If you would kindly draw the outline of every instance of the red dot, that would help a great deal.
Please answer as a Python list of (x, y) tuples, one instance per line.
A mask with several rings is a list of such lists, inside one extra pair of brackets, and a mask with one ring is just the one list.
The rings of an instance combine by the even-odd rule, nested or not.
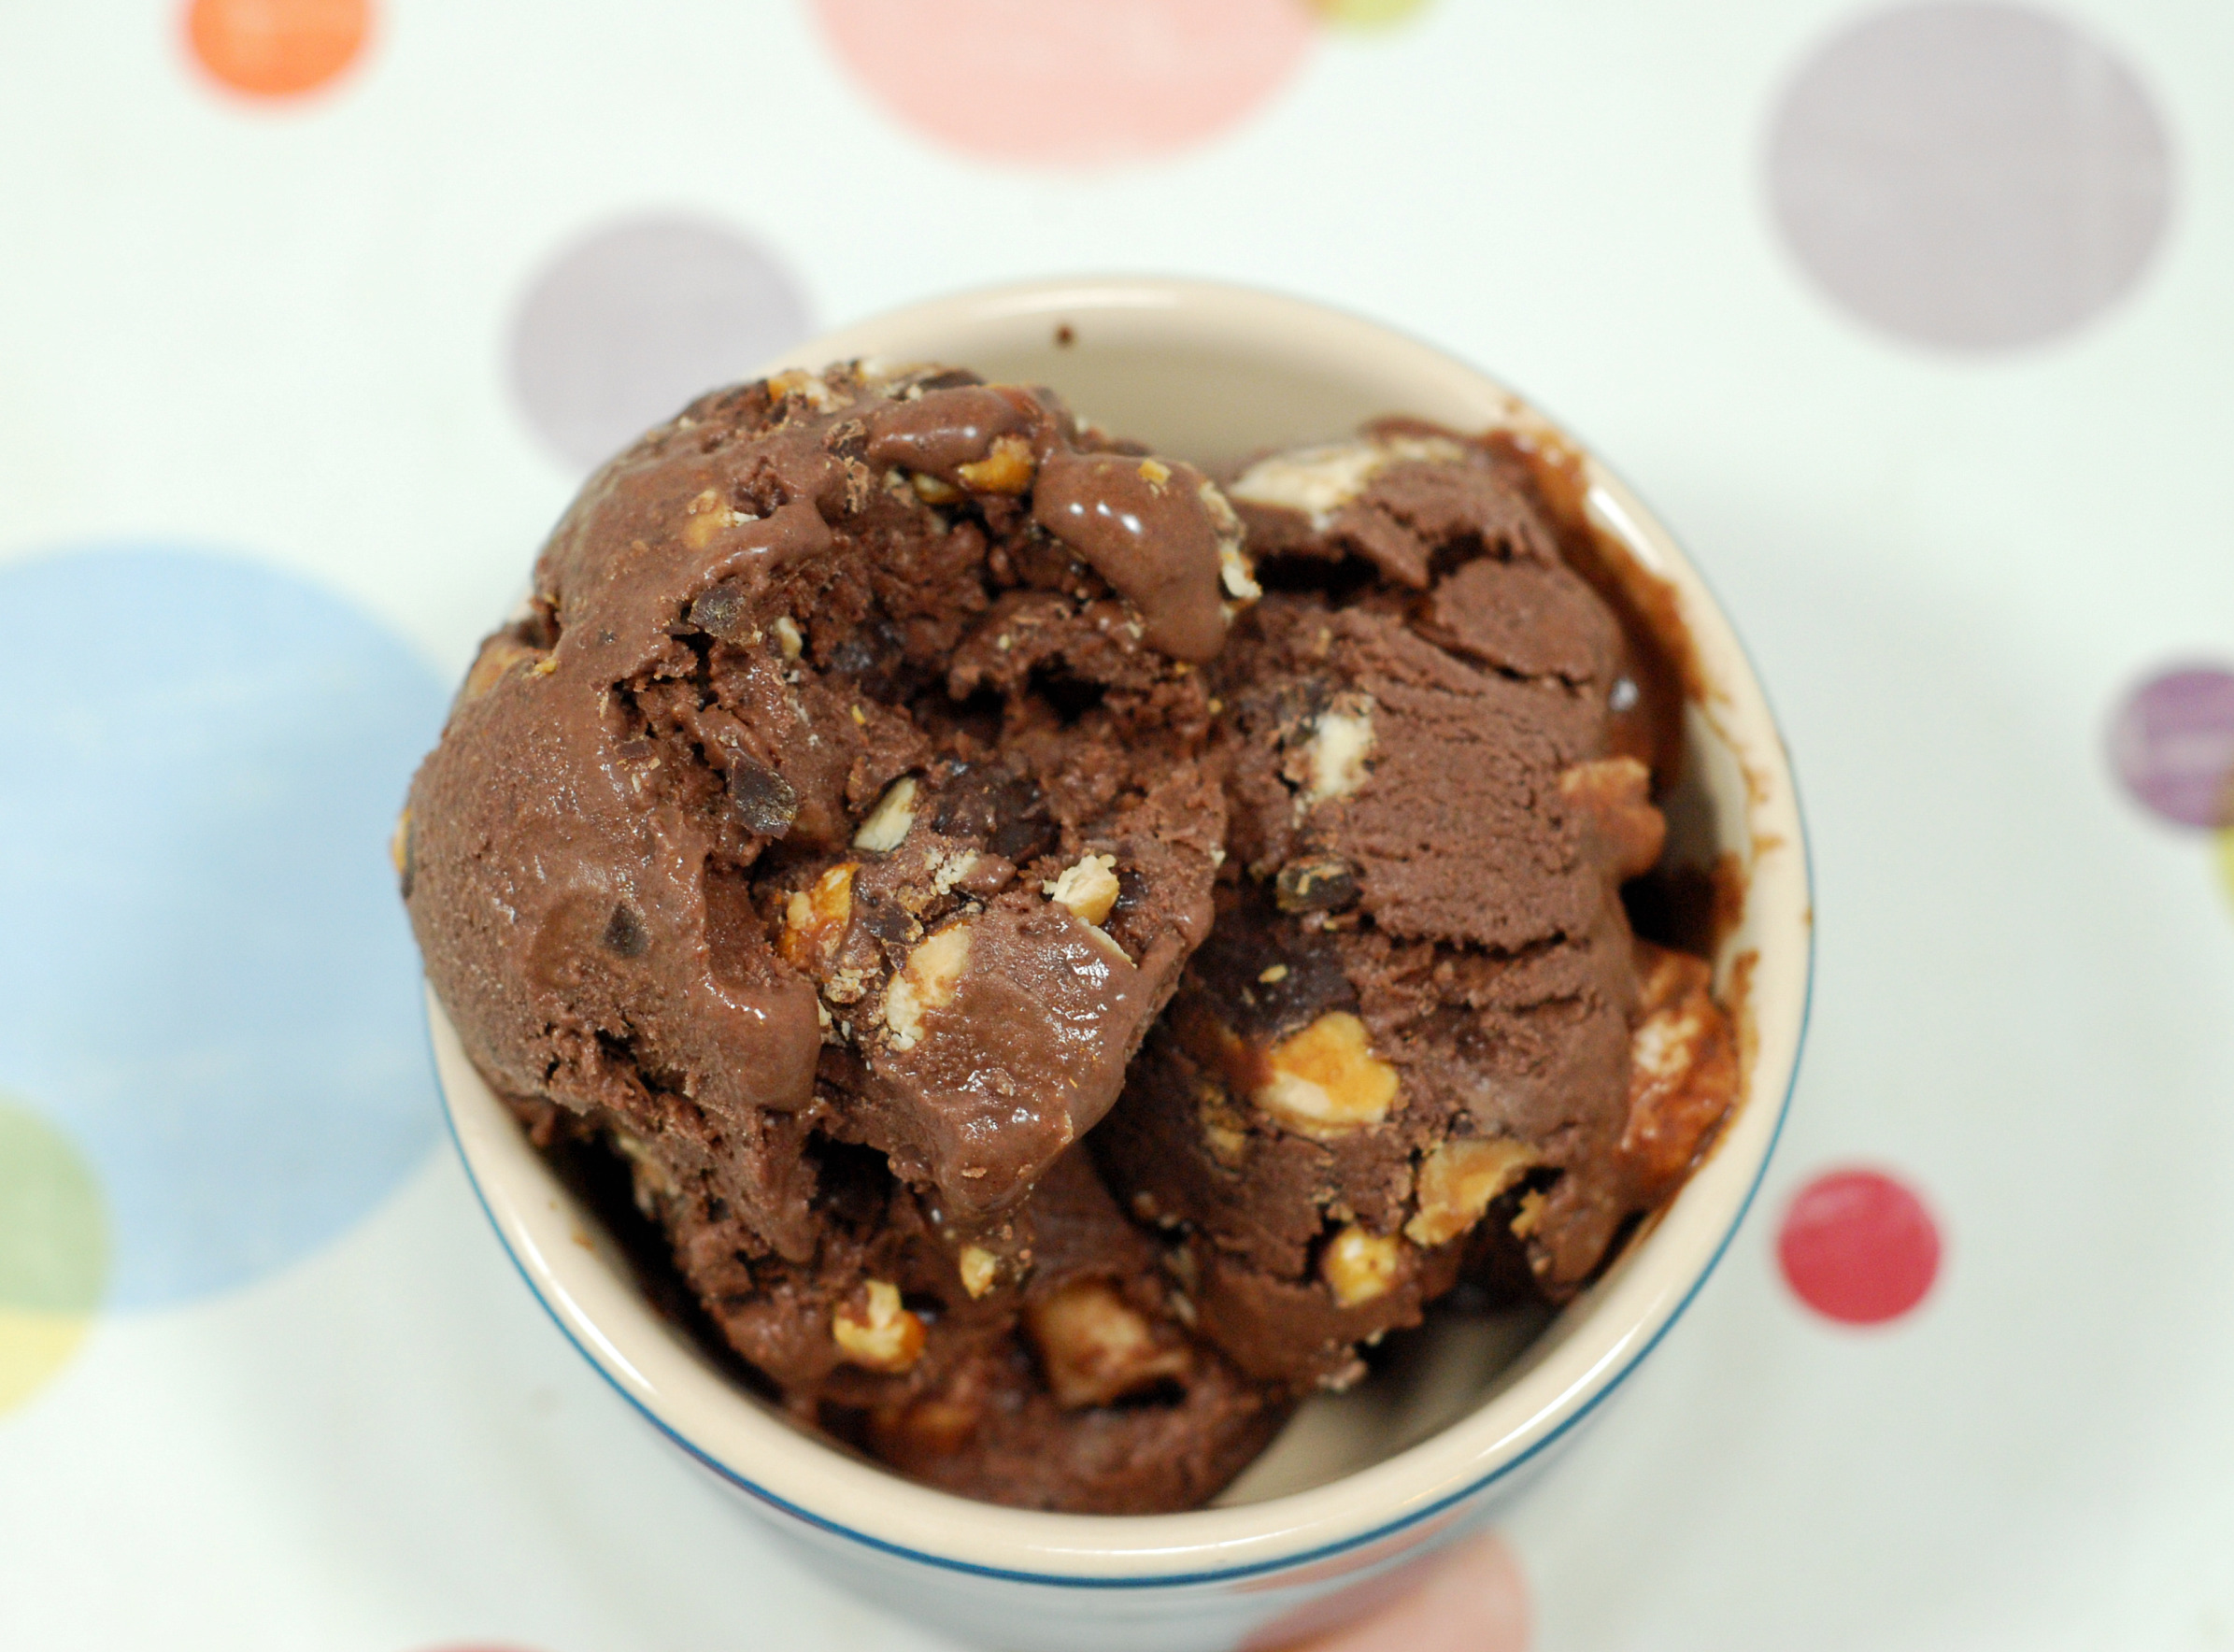
[(1919, 1196), (1893, 1177), (1866, 1169), (1845, 1169), (1820, 1175), (1798, 1194), (1786, 1212), (1778, 1241), (1778, 1257), (1787, 1283), (1804, 1303), (1828, 1317), (1845, 1324), (1871, 1325), (1893, 1320), (1915, 1307), (1930, 1290), (1942, 1250), (1937, 1227)]

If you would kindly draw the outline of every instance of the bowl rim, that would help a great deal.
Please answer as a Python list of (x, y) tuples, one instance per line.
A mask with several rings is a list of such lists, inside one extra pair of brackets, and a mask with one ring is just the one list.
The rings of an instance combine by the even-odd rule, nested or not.
[[(1595, 1413), (1661, 1342), (1714, 1274), (1758, 1194), (1789, 1112), (1813, 1002), (1814, 934), (1810, 850), (1789, 757), (1750, 658), (1715, 594), (1663, 525), (1605, 464), (1532, 401), (1445, 350), (1349, 311), (1254, 287), (1159, 278), (1103, 276), (982, 287), (891, 310), (794, 347), (766, 369), (897, 353), (896, 338), (1091, 316), (1134, 327), (1170, 314), (1288, 349), (1302, 335), (1319, 351), (1368, 352), (1515, 420), (1561, 434), (1585, 456), (1592, 509), (1646, 567), (1674, 585), (1710, 689), (1705, 713), (1738, 758), (1747, 785), (1746, 820), (1756, 853), (1747, 905), (1763, 888), (1760, 861), (1773, 858), (1772, 890), (1790, 943), (1779, 1026), (1759, 1025), (1741, 1115), (1658, 1218), (1570, 1317), (1595, 1335), (1545, 1333), (1554, 1354), (1439, 1431), (1365, 1468), (1307, 1489), (1243, 1504), (1154, 1516), (1068, 1516), (990, 1505), (911, 1482), (790, 1425), (681, 1346), (635, 1288), (574, 1225), (572, 1202), (472, 1068), (430, 987), (426, 993), (430, 1050), (449, 1131), (476, 1196), (519, 1274), (569, 1342), (662, 1435), (725, 1482), (811, 1529), (894, 1559), (974, 1576), (1067, 1588), (1118, 1589), (1238, 1583), (1370, 1550), (1455, 1510), (1537, 1460)], [(1506, 1403), (1551, 1368), (1532, 1406)]]

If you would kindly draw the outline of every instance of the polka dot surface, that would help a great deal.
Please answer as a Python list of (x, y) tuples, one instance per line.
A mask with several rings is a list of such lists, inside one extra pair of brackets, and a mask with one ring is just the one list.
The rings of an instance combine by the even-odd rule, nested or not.
[(1283, 86), (1302, 64), (1313, 36), (1311, 12), (1296, 0), (815, 0), (825, 35), (841, 59), (883, 107), (915, 130), (972, 156), (1029, 165), (1091, 166), (1147, 158), (1200, 143), (1232, 126)]
[(111, 548), (0, 568), (0, 1087), (32, 1097), (86, 1150), (113, 1216), (113, 1303), (132, 1307), (178, 1303), (252, 1280), (293, 1260), (355, 1224), (420, 1161), (437, 1138), (438, 1121), (423, 1043), (416, 959), (385, 847), (412, 768), (437, 733), (445, 697), (432, 675), (397, 639), (333, 594), (266, 568), (196, 552)]
[(186, 15), (186, 37), (193, 57), (209, 75), (231, 92), (257, 98), (288, 98), (320, 89), (339, 77), (362, 53), (372, 24), (370, 0), (192, 0)]
[(108, 1266), (108, 1236), (100, 1191), (91, 1168), (69, 1140), (29, 1108), (0, 1096), (0, 1414), (21, 1403), (63, 1367), (82, 1339), (105, 1289)]
[(2138, 281), (2161, 236), (2171, 200), (2171, 167), (2164, 127), (2139, 78), (2105, 46), (2042, 10), (1996, 4), (1926, 4), (1880, 12), (1843, 31), (1801, 67), (1777, 107), (1769, 138), (1768, 188), (1774, 218), (1798, 262), (1833, 298), (1866, 322), (1924, 346), (1985, 350), (2030, 345), (2071, 332), (2111, 306)]
[[(1250, 1644), (1251, 1652), (1527, 1652), (1533, 1641), (1529, 1585), (1511, 1545), (1494, 1533), (1464, 1540), (1446, 1552), (1399, 1572), (1400, 1587), (1392, 1598), (1358, 1622), (1298, 1639), (1279, 1633), (1279, 1627)], [(1306, 1606), (1297, 1616), (1299, 1622), (1317, 1609)]]
[(517, 315), (510, 345), (511, 385), (528, 422), (562, 460), (580, 470), (594, 466), (707, 389), (743, 377), (763, 361), (808, 334), (808, 310), (792, 279), (777, 260), (749, 237), (724, 226), (687, 217), (647, 217), (610, 225), (564, 249), (535, 278)]
[(1410, 21), (1428, 6), (1430, 0), (1310, 0), (1312, 9), (1326, 22), (1336, 27), (1364, 30), (1379, 30)]
[(2163, 819), (2179, 824), (2207, 828), (2234, 825), (2234, 673), (2215, 666), (2195, 665), (2162, 672), (2133, 689), (2114, 713), (2109, 734), (2110, 755), (2116, 772), (2132, 797)]
[(1843, 1169), (1818, 1175), (1801, 1189), (1786, 1211), (1777, 1242), (1778, 1259), (1786, 1283), (1805, 1304), (1828, 1318), (1849, 1325), (1875, 1325), (1897, 1319), (1915, 1308), (1929, 1292), (1938, 1273), (1942, 1249), (1937, 1226), (1919, 1196), (1897, 1179), (1872, 1169)]

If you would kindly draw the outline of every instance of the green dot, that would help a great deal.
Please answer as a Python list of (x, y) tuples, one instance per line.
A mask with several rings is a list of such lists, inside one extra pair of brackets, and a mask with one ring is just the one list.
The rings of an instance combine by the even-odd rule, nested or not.
[(1323, 21), (1338, 27), (1372, 30), (1390, 28), (1406, 21), (1425, 7), (1428, 0), (1311, 0), (1312, 7)]
[(68, 1141), (30, 1110), (0, 1097), (0, 1308), (44, 1316), (83, 1316), (99, 1303), (107, 1273), (108, 1245), (101, 1194), (92, 1171)]

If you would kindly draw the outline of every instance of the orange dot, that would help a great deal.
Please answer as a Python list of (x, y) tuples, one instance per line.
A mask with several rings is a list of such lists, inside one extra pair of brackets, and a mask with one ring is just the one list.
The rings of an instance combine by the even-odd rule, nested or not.
[(370, 29), (370, 0), (192, 0), (187, 18), (188, 42), (196, 59), (218, 81), (235, 92), (256, 97), (286, 97), (314, 91), (337, 77), (360, 53)]

